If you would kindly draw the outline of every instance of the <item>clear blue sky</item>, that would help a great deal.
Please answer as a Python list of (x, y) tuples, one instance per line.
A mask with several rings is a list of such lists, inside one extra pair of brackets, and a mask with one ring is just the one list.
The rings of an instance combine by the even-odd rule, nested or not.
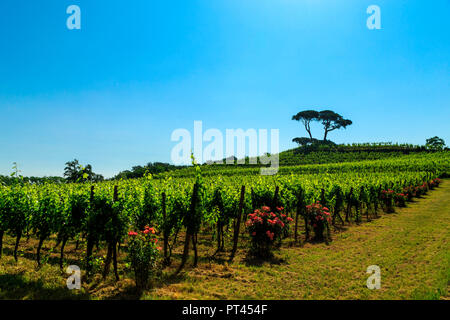
[[(355, 122), (345, 130), (332, 132), (328, 138), (336, 142), (392, 141), (424, 144), (426, 138), (437, 135), (450, 143), (450, 18), (450, 1), (314, 0), (205, 0), (201, 1), (97, 0), (1, 0), (0, 5), (0, 174), (10, 174), (13, 162), (18, 162), (23, 175), (62, 175), (65, 162), (75, 158), (84, 164), (91, 163), (94, 171), (109, 177), (134, 165), (157, 161), (169, 162), (171, 149), (176, 143), (170, 141), (172, 130), (179, 128), (193, 129), (193, 120), (202, 120), (205, 129), (248, 128), (280, 128), (280, 146), (282, 150), (294, 147), (293, 137), (306, 135), (300, 124), (291, 120), (292, 115), (303, 109), (332, 109)], [(66, 8), (72, 4), (80, 5), (82, 14), (81, 30), (68, 30)], [(371, 3), (381, 7), (381, 30), (368, 30), (366, 9)], [(321, 138), (322, 132), (318, 126), (313, 128), (313, 134)]]

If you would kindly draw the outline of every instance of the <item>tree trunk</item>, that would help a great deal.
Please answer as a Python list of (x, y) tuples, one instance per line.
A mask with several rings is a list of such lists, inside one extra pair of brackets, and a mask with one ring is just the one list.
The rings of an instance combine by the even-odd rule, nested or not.
[(303, 123), (305, 124), (305, 128), (309, 135), (311, 143), (313, 142), (313, 138), (311, 133), (310, 124), (309, 122), (305, 122), (307, 123)]
[(328, 132), (329, 131), (325, 129), (324, 137), (323, 141), (326, 141)]

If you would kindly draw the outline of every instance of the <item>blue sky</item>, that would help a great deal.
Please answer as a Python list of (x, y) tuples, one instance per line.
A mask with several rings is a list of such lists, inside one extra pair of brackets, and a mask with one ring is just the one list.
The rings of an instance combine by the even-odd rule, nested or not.
[[(375, 141), (387, 141), (423, 144), (426, 138), (437, 135), (450, 143), (450, 35), (450, 1), (312, 0), (249, 0), (159, 1), (137, 0), (130, 1), (78, 0), (1, 0), (0, 5), (0, 174), (10, 174), (13, 162), (18, 162), (23, 175), (62, 175), (65, 162), (75, 158), (84, 164), (91, 163), (94, 171), (109, 177), (134, 165), (157, 161), (170, 162), (170, 152), (176, 143), (170, 141), (171, 133), (178, 128), (193, 130), (193, 120), (202, 120), (204, 129), (280, 128), (280, 150), (293, 148), (292, 138), (306, 135), (300, 124), (291, 120), (292, 115), (303, 109), (332, 109), (355, 122), (345, 130), (331, 132), (329, 139), (339, 143)], [(73, 3), (81, 7), (81, 30), (68, 30), (66, 8)], [(381, 30), (368, 30), (366, 8), (372, 4), (381, 7)], [(322, 137), (321, 127), (313, 126), (313, 136)]]

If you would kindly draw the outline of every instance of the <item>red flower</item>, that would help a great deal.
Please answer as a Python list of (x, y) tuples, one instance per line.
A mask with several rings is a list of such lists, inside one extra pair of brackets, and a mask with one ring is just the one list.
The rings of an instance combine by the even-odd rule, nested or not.
[(270, 239), (271, 240), (273, 240), (274, 234), (272, 231), (271, 233), (269, 229), (266, 233), (267, 235)]

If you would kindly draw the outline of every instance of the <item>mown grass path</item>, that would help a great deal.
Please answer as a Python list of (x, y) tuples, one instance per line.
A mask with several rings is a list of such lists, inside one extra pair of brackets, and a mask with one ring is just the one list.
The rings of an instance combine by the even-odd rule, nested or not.
[[(384, 214), (381, 218), (359, 225), (352, 225), (344, 232), (335, 235), (331, 245), (306, 243), (303, 247), (284, 248), (278, 254), (285, 262), (278, 264), (267, 263), (259, 266), (245, 264), (241, 256), (233, 265), (205, 264), (198, 269), (189, 271), (186, 281), (167, 285), (148, 292), (146, 298), (213, 299), (440, 299), (449, 298), (448, 284), (450, 276), (450, 183), (447, 179), (442, 185), (414, 203), (409, 203), (407, 208), (399, 209), (393, 214)], [(369, 265), (378, 265), (381, 269), (381, 289), (369, 290), (366, 285), (367, 277), (366, 270)]]

